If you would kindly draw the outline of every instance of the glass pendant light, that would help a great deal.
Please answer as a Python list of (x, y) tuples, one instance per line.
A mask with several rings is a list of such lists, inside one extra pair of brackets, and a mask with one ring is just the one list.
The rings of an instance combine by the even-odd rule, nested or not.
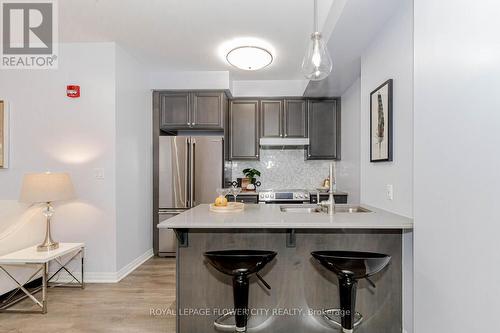
[(310, 80), (317, 81), (324, 79), (332, 72), (332, 61), (318, 27), (318, 19), (317, 0), (314, 0), (314, 31), (311, 35), (311, 38), (302, 63), (302, 70), (306, 78)]

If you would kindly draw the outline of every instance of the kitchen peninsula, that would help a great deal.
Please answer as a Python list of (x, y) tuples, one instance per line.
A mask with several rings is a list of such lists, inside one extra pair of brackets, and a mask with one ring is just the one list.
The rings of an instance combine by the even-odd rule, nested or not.
[[(231, 278), (218, 272), (206, 262), (203, 254), (207, 251), (235, 249), (276, 251), (278, 256), (260, 273), (273, 289), (267, 291), (255, 277), (251, 279), (249, 300), (250, 308), (263, 310), (251, 316), (248, 324), (249, 332), (332, 332), (333, 328), (315, 311), (338, 307), (339, 297), (336, 277), (311, 258), (311, 252), (322, 250), (341, 250), (385, 253), (392, 257), (390, 264), (383, 271), (371, 278), (376, 285), (376, 290), (365, 280), (359, 280), (356, 310), (363, 314), (364, 320), (355, 331), (361, 333), (376, 332), (401, 333), (403, 325), (403, 235), (412, 232), (413, 223), (411, 219), (368, 206), (356, 207), (337, 205), (337, 212), (332, 216), (314, 211), (315, 205), (297, 206), (295, 212), (288, 205), (246, 205), (244, 212), (225, 214), (210, 212), (208, 205), (201, 205), (160, 223), (157, 227), (174, 229), (178, 237), (177, 266), (177, 308), (179, 313), (185, 309), (230, 309), (233, 305)], [(212, 322), (221, 314), (214, 311), (208, 314), (177, 315), (177, 333), (198, 332), (217, 332)]]

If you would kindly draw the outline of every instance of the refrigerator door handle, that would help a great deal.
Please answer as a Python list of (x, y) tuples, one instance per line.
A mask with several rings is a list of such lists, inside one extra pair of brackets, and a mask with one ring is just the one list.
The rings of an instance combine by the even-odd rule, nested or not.
[(195, 207), (196, 205), (195, 200), (195, 170), (196, 146), (196, 141), (193, 137), (191, 140), (191, 145), (190, 172), (191, 172), (190, 177), (191, 182), (190, 183), (190, 195), (191, 207)]
[(185, 192), (185, 200), (186, 206), (185, 204), (186, 209), (191, 207), (190, 196), (190, 156), (191, 142), (189, 136), (186, 140), (187, 149), (186, 152), (186, 162), (187, 160), (186, 167), (186, 178), (185, 187), (186, 185)]

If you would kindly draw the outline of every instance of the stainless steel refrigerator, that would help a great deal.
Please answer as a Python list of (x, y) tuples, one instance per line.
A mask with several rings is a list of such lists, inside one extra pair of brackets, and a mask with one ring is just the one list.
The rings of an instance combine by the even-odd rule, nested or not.
[[(161, 222), (200, 204), (212, 202), (216, 195), (216, 189), (223, 186), (224, 160), (224, 144), (222, 136), (160, 136), (159, 148), (159, 221)], [(176, 251), (176, 240), (175, 233), (169, 229), (159, 229), (159, 256), (174, 256)]]

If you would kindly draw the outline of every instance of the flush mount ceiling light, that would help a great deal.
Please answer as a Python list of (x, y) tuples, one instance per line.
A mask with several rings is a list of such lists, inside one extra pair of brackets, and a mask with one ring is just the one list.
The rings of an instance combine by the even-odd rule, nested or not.
[(226, 55), (226, 59), (228, 63), (237, 68), (244, 70), (252, 71), (261, 69), (269, 65), (273, 62), (273, 56), (270, 51), (262, 47), (254, 46), (239, 46), (230, 50)]

